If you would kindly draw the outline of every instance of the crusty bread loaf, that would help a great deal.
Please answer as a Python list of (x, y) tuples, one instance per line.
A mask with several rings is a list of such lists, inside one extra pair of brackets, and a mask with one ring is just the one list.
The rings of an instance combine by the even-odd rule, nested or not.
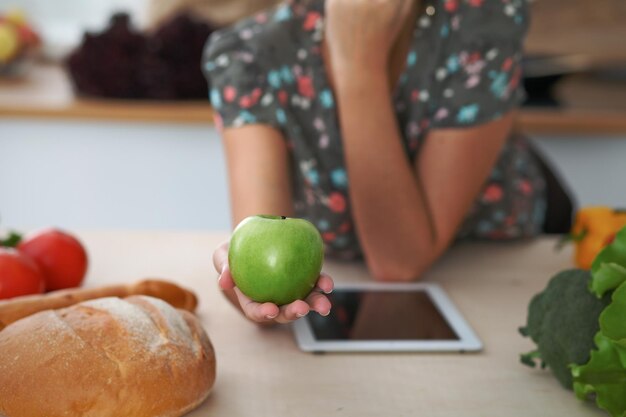
[(122, 298), (134, 295), (145, 295), (162, 299), (174, 307), (193, 312), (198, 304), (194, 293), (171, 282), (151, 279), (131, 284), (116, 285), (93, 288), (76, 288), (54, 291), (44, 294), (27, 295), (5, 300), (0, 300), (0, 330), (12, 323), (20, 319), (40, 311), (63, 308), (92, 299), (108, 297), (118, 297)]
[(9, 417), (92, 417), (122, 416), (143, 417), (180, 416), (199, 405), (208, 395), (215, 381), (216, 363), (211, 343), (196, 317), (184, 310), (177, 310), (162, 300), (146, 296), (132, 296), (123, 300), (115, 297), (101, 298), (81, 303), (65, 309), (44, 311), (15, 322), (0, 332), (0, 414)]

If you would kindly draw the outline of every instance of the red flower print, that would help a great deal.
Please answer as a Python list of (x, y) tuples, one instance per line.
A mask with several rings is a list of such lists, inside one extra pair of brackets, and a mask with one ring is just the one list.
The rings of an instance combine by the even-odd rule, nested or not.
[(411, 100), (413, 101), (417, 101), (419, 99), (420, 91), (418, 90), (413, 90), (411, 94)]
[(262, 92), (260, 88), (255, 88), (250, 95), (242, 96), (239, 102), (240, 107), (247, 109), (253, 106), (257, 103), (261, 96)]
[(475, 63), (481, 59), (481, 54), (478, 52), (474, 52), (469, 56), (467, 64), (470, 65)]
[(309, 98), (315, 98), (315, 93), (312, 80), (312, 77), (308, 76), (303, 76), (298, 78), (297, 83), (298, 81), (298, 88), (300, 95)]
[(244, 96), (240, 99), (239, 103), (240, 107), (246, 109), (250, 108), (253, 104), (252, 105), (252, 100), (250, 96)]
[(512, 58), (508, 57), (503, 63), (502, 66), (502, 70), (505, 71), (505, 72), (510, 70), (512, 66), (513, 62)]
[(226, 102), (230, 102), (234, 101), (237, 95), (237, 90), (232, 86), (226, 86), (223, 91), (223, 95), (224, 99)]
[(215, 112), (213, 116), (216, 129), (219, 131), (222, 131), (223, 129), (223, 120), (220, 114), (216, 112)]
[(528, 180), (521, 180), (518, 185), (519, 189), (522, 193), (526, 195), (530, 195), (532, 192), (533, 188), (531, 184)]
[(322, 234), (322, 237), (325, 242), (331, 242), (335, 240), (336, 238), (336, 234), (332, 232), (326, 232)]
[(446, 11), (447, 11), (451, 13), (456, 11), (458, 7), (458, 1), (456, 0), (446, 0), (444, 6)]
[(517, 67), (513, 73), (509, 82), (509, 91), (511, 91), (515, 89), (519, 84), (521, 77), (521, 68)]
[(257, 87), (252, 91), (251, 96), (252, 100), (256, 103), (261, 96), (262, 95), (262, 91), (261, 89)]
[(329, 209), (335, 212), (341, 212), (345, 211), (346, 207), (346, 201), (344, 197), (341, 193), (337, 192), (334, 192), (329, 195), (328, 202)]
[(483, 194), (483, 200), (489, 203), (492, 203), (497, 202), (501, 200), (503, 196), (503, 192), (502, 188), (498, 185), (494, 184), (490, 184), (485, 190)]
[(347, 222), (342, 223), (339, 228), (339, 233), (346, 233), (350, 231), (352, 226), (350, 222), (346, 221)]
[(469, 4), (474, 7), (481, 7), (483, 2), (483, 0), (469, 0)]
[(284, 105), (287, 103), (288, 99), (288, 95), (286, 91), (282, 90), (278, 92), (278, 97), (281, 104)]
[(309, 31), (314, 30), (316, 27), (317, 23), (321, 16), (318, 12), (309, 12), (306, 17), (303, 26), (304, 30)]

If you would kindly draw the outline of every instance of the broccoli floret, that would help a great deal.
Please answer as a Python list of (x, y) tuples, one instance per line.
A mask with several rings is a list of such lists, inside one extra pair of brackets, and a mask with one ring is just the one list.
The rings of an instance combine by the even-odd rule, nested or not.
[(529, 305), (527, 323), (520, 331), (524, 336), (529, 336), (537, 344), (537, 350), (521, 357), (522, 363), (533, 367), (539, 358), (543, 367), (549, 367), (561, 384), (568, 389), (573, 389), (572, 373), (569, 365), (582, 365), (589, 361), (591, 351), (594, 347), (594, 336), (599, 330), (598, 316), (611, 301), (610, 293), (599, 299), (589, 291), (591, 275), (588, 271), (575, 269), (562, 272), (553, 277), (545, 290), (534, 297)]

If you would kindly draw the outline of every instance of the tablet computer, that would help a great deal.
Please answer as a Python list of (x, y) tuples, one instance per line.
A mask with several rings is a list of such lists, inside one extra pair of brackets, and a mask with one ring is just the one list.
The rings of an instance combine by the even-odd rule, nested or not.
[(333, 307), (327, 318), (316, 314), (310, 314), (294, 323), (293, 328), (298, 346), (304, 351), (315, 352), (377, 352), (384, 351), (441, 352), (464, 352), (481, 351), (482, 343), (440, 286), (433, 283), (381, 283), (371, 282), (367, 283), (337, 285), (329, 297)]

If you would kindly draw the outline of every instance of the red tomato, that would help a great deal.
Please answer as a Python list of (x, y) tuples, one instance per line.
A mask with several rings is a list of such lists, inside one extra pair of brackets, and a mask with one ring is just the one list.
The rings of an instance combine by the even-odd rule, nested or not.
[(23, 295), (36, 294), (44, 292), (44, 280), (43, 275), (38, 267), (32, 259), (16, 250), (11, 248), (0, 247), (0, 299), (4, 299)]
[(86, 273), (88, 262), (87, 254), (83, 246), (76, 238), (65, 232), (54, 229), (47, 229), (26, 237), (18, 246), (18, 250), (32, 258), (42, 271), (45, 281), (47, 291), (51, 291), (79, 286), (82, 282)]

